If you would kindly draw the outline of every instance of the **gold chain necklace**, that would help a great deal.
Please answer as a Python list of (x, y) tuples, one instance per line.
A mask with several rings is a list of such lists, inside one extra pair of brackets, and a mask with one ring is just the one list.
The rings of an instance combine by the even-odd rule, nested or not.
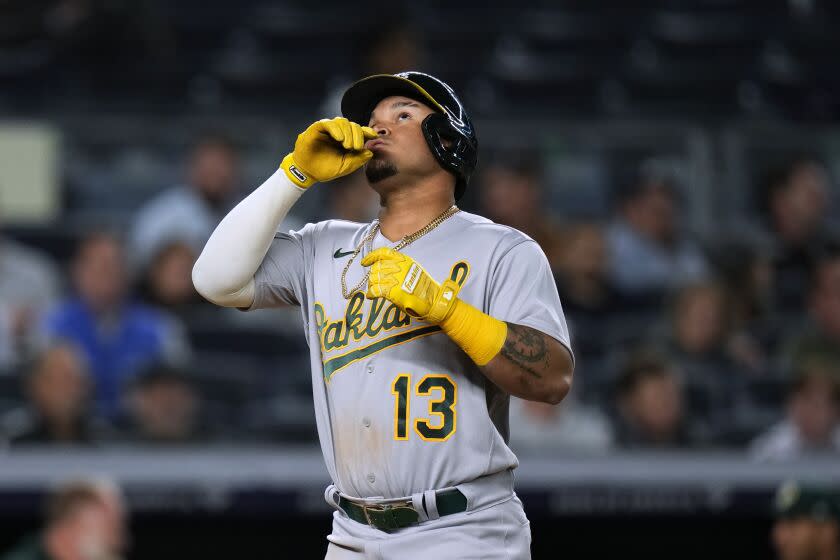
[[(372, 249), (372, 244), (373, 240), (380, 229), (380, 225), (379, 220), (375, 220), (373, 226), (368, 234), (358, 245), (342, 271), (341, 280), (342, 296), (346, 299), (350, 299), (351, 295), (360, 290), (367, 283), (370, 274), (369, 269), (365, 274), (359, 283), (354, 287), (348, 291), (346, 283), (346, 276), (349, 269), (355, 259), (366, 245), (369, 253)], [(450, 217), (459, 211), (457, 205), (453, 205), (435, 218), (428, 224), (419, 230), (402, 238), (393, 249), (398, 251), (430, 232), (440, 225)]]

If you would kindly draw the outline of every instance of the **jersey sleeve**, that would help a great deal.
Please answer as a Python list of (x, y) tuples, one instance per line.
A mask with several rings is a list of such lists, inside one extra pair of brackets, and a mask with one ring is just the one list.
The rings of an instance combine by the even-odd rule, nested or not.
[(277, 232), (265, 257), (254, 275), (255, 287), (254, 301), (249, 310), (292, 305), (298, 306), (307, 300), (306, 276), (312, 265), (315, 229), (315, 224), (308, 224), (298, 231)]
[(536, 329), (554, 338), (563, 344), (573, 356), (568, 328), (555, 282), (547, 258), (542, 250), (535, 241), (529, 239), (518, 243), (501, 256), (491, 275), (488, 293), (488, 314), (499, 320)]

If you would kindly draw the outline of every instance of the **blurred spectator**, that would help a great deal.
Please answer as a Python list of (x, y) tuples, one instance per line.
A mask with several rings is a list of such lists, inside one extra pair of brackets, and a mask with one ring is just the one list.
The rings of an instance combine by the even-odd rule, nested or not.
[(558, 405), (554, 405), (515, 398), (511, 398), (510, 421), (510, 439), (513, 449), (537, 452), (560, 450), (594, 453), (607, 451), (611, 447), (613, 439), (612, 429), (607, 417), (595, 408), (583, 405), (575, 398), (573, 393)]
[(382, 73), (391, 74), (424, 66), (425, 53), (421, 38), (415, 30), (408, 25), (396, 23), (383, 26), (384, 31), (375, 35), (375, 40), (366, 44), (367, 49), (363, 56), (365, 75), (376, 73)]
[(703, 424), (707, 432), (706, 437), (719, 441), (739, 436), (740, 426), (736, 418), (739, 406), (746, 398), (746, 379), (729, 351), (730, 331), (729, 302), (726, 292), (720, 284), (710, 281), (687, 284), (676, 293), (670, 315), (671, 332), (666, 339), (666, 351), (669, 358), (677, 367), (681, 374), (687, 391), (688, 407), (693, 419)]
[(17, 366), (30, 352), (38, 316), (59, 297), (60, 282), (58, 272), (47, 257), (8, 239), (0, 237), (0, 368), (11, 368)]
[(817, 353), (826, 355), (831, 360), (840, 363), (840, 244), (833, 244), (817, 257), (812, 268), (810, 287), (807, 298), (810, 323), (803, 329), (797, 325), (797, 332), (803, 332), (794, 339), (788, 351), (790, 360), (794, 363), (801, 360), (803, 356)]
[(610, 267), (613, 284), (620, 293), (631, 298), (656, 299), (668, 290), (687, 282), (704, 277), (707, 272), (706, 260), (699, 248), (677, 230), (680, 221), (676, 187), (671, 178), (661, 173), (642, 168), (618, 193), (618, 214), (608, 233), (608, 241), (611, 263)]
[(603, 229), (596, 223), (581, 223), (568, 226), (560, 231), (557, 244), (555, 277), (564, 312), (574, 338), (573, 342), (577, 356), (597, 357), (603, 354), (607, 341), (603, 334), (605, 322), (616, 312), (619, 304), (608, 280), (606, 241)]
[(656, 354), (641, 351), (628, 358), (622, 369), (617, 386), (616, 418), (615, 423), (617, 444), (624, 447), (681, 447), (690, 444), (682, 387), (672, 365)]
[(733, 241), (726, 250), (730, 257), (728, 261), (721, 266), (725, 280), (729, 290), (732, 294), (732, 317), (740, 327), (758, 321), (764, 321), (772, 305), (773, 273), (769, 252), (762, 247), (750, 246)]
[[(359, 61), (359, 66), (349, 75), (342, 75), (330, 80), (330, 88), (321, 105), (319, 118), (330, 118), (341, 115), (340, 101), (344, 93), (353, 82), (363, 77), (376, 74), (392, 74), (427, 67), (424, 63), (425, 55), (420, 36), (405, 22), (380, 22), (370, 40), (363, 43), (364, 49)], [(364, 125), (369, 123), (358, 123)]]
[(840, 453), (840, 363), (827, 361), (815, 355), (810, 360), (806, 359), (800, 365), (789, 394), (785, 419), (769, 429), (751, 444), (751, 454), (759, 460), (784, 460), (798, 458), (814, 452), (827, 452)]
[(133, 380), (128, 397), (128, 420), (125, 434), (131, 439), (138, 442), (160, 444), (182, 444), (196, 441), (208, 437), (200, 416), (200, 401), (198, 395), (183, 374), (166, 366), (153, 366)]
[(835, 560), (840, 557), (840, 495), (826, 488), (814, 487), (802, 487), (795, 483), (786, 483), (779, 488), (776, 495), (776, 521), (773, 527), (772, 538), (779, 560)]
[(614, 309), (613, 294), (607, 274), (608, 260), (605, 233), (597, 223), (581, 223), (564, 228), (561, 232), (557, 244), (556, 279), (566, 315), (572, 313), (591, 314), (597, 318), (602, 318)]
[(179, 241), (174, 241), (161, 247), (154, 256), (145, 271), (140, 284), (140, 295), (143, 300), (150, 305), (158, 307), (181, 318), (194, 305), (204, 302), (197, 294), (191, 280), (191, 271), (197, 255), (189, 244)]
[(122, 246), (115, 236), (100, 232), (89, 235), (81, 241), (73, 262), (73, 278), (77, 294), (48, 314), (44, 322), (45, 335), (49, 338), (70, 340), (82, 349), (90, 366), (95, 386), (95, 400), (98, 411), (108, 417), (114, 416), (120, 406), (119, 399), (124, 381), (145, 364), (164, 358), (176, 361), (185, 357), (188, 348), (178, 322), (146, 307), (130, 301)]
[(478, 194), (482, 214), (495, 222), (513, 227), (527, 234), (539, 244), (545, 253), (553, 270), (557, 266), (559, 246), (558, 239), (558, 229), (551, 219), (543, 199), (544, 191), (542, 162), (538, 153), (519, 149), (500, 150), (487, 159), (491, 162), (486, 165), (481, 173), (481, 182)]
[(727, 301), (733, 334), (729, 345), (733, 356), (739, 364), (757, 372), (766, 372), (769, 364), (768, 355), (772, 349), (777, 348), (782, 331), (782, 324), (773, 309), (773, 273), (770, 250), (760, 243), (729, 240), (718, 258), (717, 264), (727, 292), (730, 296)]
[(158, 195), (138, 211), (131, 233), (129, 246), (131, 253), (132, 264), (143, 268), (164, 245), (176, 241), (187, 242), (198, 254), (218, 223), (232, 205), (239, 178), (239, 156), (233, 142), (222, 136), (203, 136), (193, 147), (189, 159), (186, 184), (173, 187)]
[(45, 528), (38, 534), (25, 538), (18, 547), (3, 556), (1, 560), (119, 560), (127, 547), (126, 513), (121, 493), (115, 485), (106, 481), (74, 481), (63, 485), (53, 492), (48, 501)]
[(685, 285), (676, 293), (671, 311), (671, 324), (673, 331), (672, 349), (677, 353), (689, 356), (706, 356), (723, 354), (728, 328), (728, 304), (726, 293), (720, 284), (708, 281)]
[(776, 301), (785, 312), (798, 312), (803, 306), (803, 294), (807, 292), (808, 274), (828, 235), (826, 221), (829, 208), (829, 181), (827, 172), (823, 165), (812, 157), (798, 156), (769, 171), (762, 187), (761, 201), (768, 227), (774, 239), (775, 247), (773, 263), (776, 279)]
[(9, 412), (3, 418), (3, 432), (11, 444), (90, 444), (102, 434), (90, 416), (90, 379), (86, 364), (78, 351), (70, 344), (59, 344), (44, 351), (31, 371), (25, 378), (28, 403), (26, 408)]

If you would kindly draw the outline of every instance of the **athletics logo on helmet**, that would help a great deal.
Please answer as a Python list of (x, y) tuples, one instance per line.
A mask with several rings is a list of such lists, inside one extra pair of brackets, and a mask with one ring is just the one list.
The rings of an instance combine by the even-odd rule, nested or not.
[(451, 87), (433, 76), (421, 72), (409, 71), (392, 75), (386, 74), (370, 76), (354, 83), (344, 94), (341, 104), (342, 114), (351, 121), (366, 125), (374, 108), (384, 98), (396, 95), (408, 97), (428, 105), (436, 111), (425, 118), (421, 124), (422, 131), (433, 155), (441, 166), (456, 176), (455, 198), (460, 199), (476, 166), (478, 141), (471, 121), (463, 105)]

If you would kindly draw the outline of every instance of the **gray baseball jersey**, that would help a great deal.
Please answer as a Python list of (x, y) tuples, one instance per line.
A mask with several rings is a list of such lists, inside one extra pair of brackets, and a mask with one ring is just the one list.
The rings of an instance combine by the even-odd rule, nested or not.
[[(437, 327), (411, 317), (385, 299), (368, 300), (358, 291), (348, 300), (343, 297), (340, 278), (349, 257), (373, 226), (332, 219), (276, 236), (255, 277), (256, 294), (252, 308), (299, 304), (310, 349), (315, 410), (319, 437), (327, 468), (338, 490), (350, 496), (395, 498), (455, 485), (516, 467), (518, 461), (508, 446), (508, 397), (486, 378), (472, 360)], [(554, 281), (545, 255), (535, 241), (517, 230), (494, 223), (482, 217), (461, 211), (400, 251), (416, 260), (439, 283), (449, 276), (463, 285), (458, 297), (499, 320), (535, 328), (569, 347), (569, 335)], [(356, 285), (367, 271), (360, 264), (362, 252), (351, 265), (346, 277), (348, 289)], [(372, 248), (396, 245), (378, 233)]]

